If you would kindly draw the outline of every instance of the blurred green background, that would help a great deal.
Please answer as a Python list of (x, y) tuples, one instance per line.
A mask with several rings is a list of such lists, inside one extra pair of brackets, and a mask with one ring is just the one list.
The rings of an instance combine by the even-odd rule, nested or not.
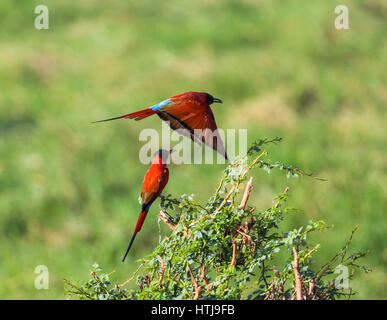
[[(154, 205), (126, 263), (122, 265), (121, 260), (139, 212), (138, 196), (147, 166), (139, 164), (138, 151), (142, 145), (138, 140), (138, 133), (145, 128), (161, 129), (161, 122), (156, 116), (139, 122), (125, 120), (90, 126), (91, 121), (135, 111), (154, 104), (171, 95), (187, 91), (206, 91), (225, 101), (213, 108), (219, 128), (248, 128), (248, 139), (283, 137), (282, 144), (269, 146), (270, 158), (298, 166), (329, 181), (322, 182), (307, 178), (287, 180), (282, 173), (267, 174), (258, 170), (250, 203), (263, 210), (271, 205), (271, 199), (288, 185), (292, 188), (289, 204), (304, 211), (287, 219), (286, 227), (296, 227), (310, 219), (324, 220), (335, 228), (316, 234), (313, 241), (322, 245), (317, 261), (326, 261), (342, 246), (355, 224), (360, 226), (354, 240), (355, 249), (372, 251), (363, 262), (374, 271), (367, 275), (358, 273), (350, 285), (358, 293), (357, 298), (386, 298), (387, 266), (386, 216), (387, 170), (386, 148), (387, 102), (387, 3), (379, 0), (349, 1), (272, 0), (138, 1), (24, 1), (2, 0), (0, 4), (0, 209), (0, 299), (64, 299), (63, 279), (86, 280), (92, 264), (97, 261), (107, 271), (115, 270), (117, 283), (126, 280), (138, 266), (136, 260), (151, 252), (158, 240), (157, 222), (158, 200)], [(164, 192), (176, 195), (194, 193), (197, 201), (205, 201), (216, 187), (225, 165), (170, 165), (170, 181)], [(50, 11), (50, 30), (36, 30), (34, 7), (39, 4), (46, 4)], [(334, 29), (335, 7), (340, 4), (348, 4), (350, 30)], [(36, 265), (46, 265), (50, 273), (50, 290), (34, 289), (35, 270)]]

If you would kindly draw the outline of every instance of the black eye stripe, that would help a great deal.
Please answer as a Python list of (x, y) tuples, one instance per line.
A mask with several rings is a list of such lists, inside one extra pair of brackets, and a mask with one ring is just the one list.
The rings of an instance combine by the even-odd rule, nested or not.
[(214, 100), (214, 97), (211, 95), (207, 93), (206, 94), (206, 101), (208, 105), (212, 104)]

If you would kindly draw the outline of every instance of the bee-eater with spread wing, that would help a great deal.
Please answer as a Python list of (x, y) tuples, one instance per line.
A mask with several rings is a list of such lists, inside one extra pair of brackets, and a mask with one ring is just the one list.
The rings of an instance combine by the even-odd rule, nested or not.
[(207, 93), (203, 92), (187, 92), (181, 94), (175, 95), (151, 107), (136, 112), (123, 115), (118, 117), (97, 121), (95, 122), (101, 122), (125, 118), (129, 118), (138, 121), (150, 116), (156, 114), (163, 120), (167, 122), (171, 128), (181, 134), (190, 138), (195, 142), (199, 144), (203, 143), (209, 146), (219, 153), (228, 160), (228, 157), (222, 140), (217, 131), (217, 127), (213, 113), (210, 107), (211, 103), (222, 103), (222, 100), (218, 99)]
[(137, 234), (141, 229), (147, 214), (152, 204), (161, 193), (168, 181), (169, 177), (169, 171), (166, 165), (167, 157), (175, 150), (168, 150), (160, 149), (154, 154), (151, 166), (146, 173), (143, 181), (141, 193), (142, 203), (141, 213), (140, 214), (136, 225), (134, 231), (133, 235), (122, 262), (124, 261), (130, 249)]

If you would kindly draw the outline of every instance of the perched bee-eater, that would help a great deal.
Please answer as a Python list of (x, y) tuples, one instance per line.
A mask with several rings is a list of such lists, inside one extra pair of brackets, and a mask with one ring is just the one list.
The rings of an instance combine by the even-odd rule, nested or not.
[(147, 214), (152, 204), (161, 193), (166, 185), (168, 181), (169, 177), (169, 171), (167, 167), (166, 162), (169, 156), (174, 150), (168, 150), (160, 149), (155, 153), (153, 157), (152, 164), (146, 173), (143, 181), (141, 193), (142, 205), (141, 211), (130, 242), (124, 257), (122, 261), (124, 261), (130, 249), (137, 234), (141, 229)]

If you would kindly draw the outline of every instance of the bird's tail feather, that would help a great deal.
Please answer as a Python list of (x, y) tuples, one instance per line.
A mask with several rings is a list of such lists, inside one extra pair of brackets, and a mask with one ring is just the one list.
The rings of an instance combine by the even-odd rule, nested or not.
[(147, 107), (147, 109), (142, 110), (132, 113), (127, 114), (117, 117), (102, 120), (91, 122), (94, 123), (109, 121), (119, 119), (127, 118), (137, 120), (135, 121), (141, 120), (158, 112)]
[(136, 236), (136, 233), (134, 233), (132, 237), (129, 245), (124, 256), (122, 260), (122, 262), (124, 262), (128, 254), (131, 247)]
[(148, 212), (148, 210), (142, 210), (139, 217), (136, 225), (135, 230), (134, 232), (136, 233), (140, 231), (142, 227), (144, 221)]
[(123, 259), (122, 262), (124, 262), (127, 256), (135, 238), (137, 233), (140, 231), (144, 221), (148, 212), (148, 210), (142, 210), (139, 217), (135, 228), (134, 233), (132, 237), (130, 242)]
[(126, 115), (126, 118), (135, 119), (136, 121), (141, 120), (158, 112), (149, 108), (146, 109), (142, 110), (129, 114)]

